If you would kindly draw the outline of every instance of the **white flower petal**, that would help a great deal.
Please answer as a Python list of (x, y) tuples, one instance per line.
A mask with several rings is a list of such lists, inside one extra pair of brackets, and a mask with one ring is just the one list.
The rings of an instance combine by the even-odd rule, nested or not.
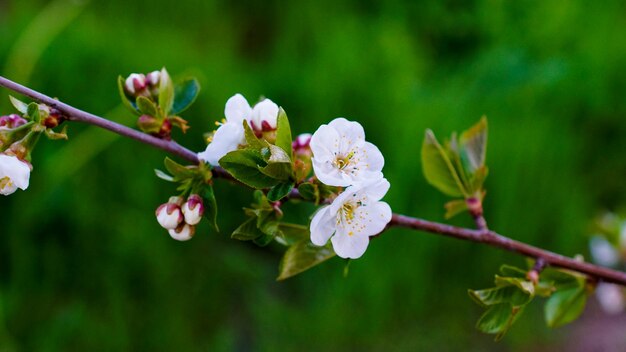
[(591, 238), (590, 243), (590, 250), (592, 258), (595, 262), (601, 265), (610, 267), (616, 265), (619, 261), (619, 254), (611, 244), (603, 237), (596, 235)]
[(343, 234), (337, 234), (331, 238), (331, 241), (335, 252), (339, 257), (344, 258), (357, 259), (363, 255), (367, 248), (369, 243), (369, 237), (365, 236), (351, 236)]
[(249, 119), (251, 114), (252, 110), (249, 104), (245, 98), (240, 94), (236, 94), (227, 101), (224, 112), (227, 122), (237, 124), (241, 126), (243, 121)]
[(18, 188), (24, 190), (28, 188), (29, 184), (29, 179), (31, 170), (29, 165), (14, 156), (0, 155), (0, 194), (7, 195), (14, 193)]
[(324, 207), (320, 208), (314, 216), (311, 222), (310, 228), (311, 238), (312, 243), (318, 246), (322, 246), (326, 244), (328, 240), (333, 234), (335, 231), (335, 227), (334, 227), (336, 219), (329, 211), (330, 207), (325, 205)]
[(618, 314), (623, 312), (626, 307), (626, 301), (624, 297), (624, 293), (621, 287), (617, 285), (605, 283), (600, 283), (596, 289), (596, 296), (602, 308), (606, 313), (611, 314)]
[(353, 121), (349, 121), (343, 117), (339, 117), (331, 121), (328, 125), (338, 131), (340, 131), (340, 135), (354, 141), (361, 140), (365, 140), (365, 135), (364, 130), (361, 124)]
[(228, 123), (221, 125), (214, 134), (212, 142), (208, 145), (205, 151), (198, 154), (198, 158), (214, 166), (218, 166), (221, 158), (228, 153), (237, 149), (239, 145), (245, 144), (245, 139), (243, 127), (241, 124), (232, 123), (228, 122)]
[(384, 166), (384, 158), (378, 147), (373, 144), (369, 142), (365, 142), (363, 149), (367, 156), (368, 170), (375, 171), (381, 171)]
[(366, 194), (370, 201), (377, 201), (381, 199), (385, 196), (388, 191), (390, 187), (390, 183), (386, 179), (381, 177), (377, 179), (373, 179), (360, 185), (362, 191)]
[(277, 126), (277, 119), (279, 108), (274, 102), (269, 99), (265, 99), (260, 102), (253, 107), (250, 121), (253, 122), (255, 128), (260, 130), (263, 126), (263, 122), (266, 122), (274, 130)]

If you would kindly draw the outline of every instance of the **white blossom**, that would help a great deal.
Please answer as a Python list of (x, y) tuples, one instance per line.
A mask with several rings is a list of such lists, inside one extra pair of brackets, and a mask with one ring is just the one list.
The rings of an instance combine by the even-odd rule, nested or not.
[(599, 283), (596, 289), (596, 296), (602, 308), (606, 313), (611, 314), (618, 314), (622, 312), (626, 307), (626, 301), (624, 298), (624, 294), (623, 289), (619, 285), (604, 283)]
[(145, 89), (147, 84), (146, 80), (146, 76), (143, 74), (133, 73), (126, 78), (125, 85), (126, 90), (129, 94), (134, 95), (140, 92)]
[(348, 121), (344, 118), (336, 118), (327, 125), (321, 125), (311, 138), (310, 144), (313, 154), (313, 166), (316, 177), (323, 183), (328, 185), (345, 187), (370, 180), (381, 178), (384, 159), (378, 148), (371, 143), (365, 141), (365, 134), (362, 126), (357, 122)]
[(178, 241), (187, 241), (191, 239), (194, 235), (195, 233), (195, 227), (191, 225), (187, 224), (183, 224), (183, 225), (178, 227), (175, 229), (171, 229), (168, 231), (170, 236), (174, 239)]
[(215, 166), (219, 165), (219, 160), (228, 153), (237, 149), (246, 144), (242, 121), (247, 121), (255, 131), (260, 132), (268, 128), (275, 129), (278, 112), (278, 106), (270, 100), (266, 99), (260, 102), (252, 108), (244, 97), (240, 94), (236, 94), (227, 101), (225, 108), (225, 120), (215, 132), (210, 143), (207, 147), (205, 151), (198, 154), (198, 158)]
[(310, 230), (312, 243), (322, 247), (330, 239), (337, 255), (343, 258), (357, 259), (363, 255), (369, 244), (369, 237), (380, 233), (391, 220), (392, 213), (388, 204), (379, 200), (387, 193), (390, 186), (386, 179), (382, 178), (349, 187), (342, 193), (329, 205), (320, 208), (311, 221)]
[(611, 267), (617, 265), (620, 259), (618, 251), (614, 247), (613, 245), (600, 235), (594, 235), (590, 241), (590, 251), (593, 261), (601, 265)]
[(201, 220), (204, 213), (204, 207), (202, 199), (199, 195), (195, 194), (191, 194), (188, 198), (186, 202), (182, 205), (181, 210), (184, 216), (185, 222), (190, 225), (194, 225), (198, 224)]
[(157, 220), (160, 225), (164, 228), (170, 230), (177, 228), (184, 218), (180, 208), (180, 204), (183, 200), (178, 197), (172, 197), (168, 202), (161, 205), (157, 208), (156, 213)]
[(0, 154), (0, 195), (9, 195), (15, 192), (18, 188), (24, 190), (28, 188), (31, 169), (27, 163), (20, 160), (16, 157), (3, 154)]

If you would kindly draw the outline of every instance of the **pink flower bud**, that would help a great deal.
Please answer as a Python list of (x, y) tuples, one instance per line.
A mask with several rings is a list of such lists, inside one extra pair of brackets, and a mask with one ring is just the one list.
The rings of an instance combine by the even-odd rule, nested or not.
[(160, 71), (154, 71), (146, 75), (146, 83), (150, 86), (158, 86), (160, 82), (160, 75), (161, 75)]
[(156, 213), (157, 220), (162, 227), (166, 229), (171, 230), (177, 228), (179, 224), (183, 221), (183, 216), (179, 204), (176, 204), (176, 202), (169, 202), (164, 204), (163, 204), (157, 208)]
[(301, 151), (305, 151), (310, 152), (310, 143), (312, 136), (310, 133), (303, 133), (305, 134), (301, 134), (293, 141), (292, 146), (295, 152), (297, 153)]
[(23, 118), (20, 116), (16, 114), (12, 114), (10, 115), (4, 116), (0, 116), (0, 130), (12, 129), (20, 126), (25, 124), (27, 121)]
[(147, 87), (146, 79), (145, 75), (141, 74), (134, 73), (129, 75), (125, 82), (125, 88), (128, 93), (133, 96), (137, 95), (141, 95), (142, 91)]
[(168, 231), (170, 236), (174, 239), (180, 241), (185, 241), (189, 240), (194, 236), (195, 232), (195, 226), (194, 226), (187, 224), (182, 224), (175, 229), (171, 229)]
[(181, 209), (184, 216), (185, 222), (190, 225), (194, 225), (198, 224), (201, 220), (204, 213), (204, 207), (202, 198), (196, 194), (192, 194), (182, 206)]

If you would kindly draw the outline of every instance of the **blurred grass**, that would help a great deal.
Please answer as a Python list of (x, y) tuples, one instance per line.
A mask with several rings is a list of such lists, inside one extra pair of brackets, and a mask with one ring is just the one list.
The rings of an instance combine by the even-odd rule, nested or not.
[[(626, 28), (624, 4), (616, 0), (596, 4), (579, 1), (507, 1), (499, 0), (403, 2), (321, 1), (312, 3), (193, 1), (85, 2), (81, 11), (64, 30), (57, 15), (46, 18), (47, 1), (0, 0), (0, 67), (8, 67), (6, 77), (28, 81), (32, 87), (80, 108), (132, 125), (132, 117), (117, 110), (116, 75), (143, 72), (166, 66), (174, 75), (189, 72), (199, 75), (203, 89), (198, 103), (184, 115), (194, 128), (180, 141), (196, 151), (203, 148), (201, 134), (221, 118), (225, 99), (239, 91), (251, 100), (263, 94), (281, 104), (287, 110), (295, 133), (309, 131), (339, 115), (362, 122), (370, 139), (386, 156), (385, 174), (393, 185), (386, 199), (396, 211), (442, 221), (445, 198), (427, 185), (420, 172), (419, 150), (424, 129), (432, 128), (440, 138), (469, 126), (486, 113), (490, 124), (486, 213), (491, 227), (514, 238), (569, 255), (585, 252), (587, 223), (600, 209), (618, 207), (626, 197), (625, 138), (626, 42), (621, 34)], [(223, 233), (212, 233), (205, 224), (189, 243), (174, 243), (153, 219), (153, 210), (175, 190), (152, 175), (164, 158), (160, 152), (88, 127), (72, 124), (69, 142), (42, 142), (36, 151), (30, 189), (0, 200), (0, 308), (0, 350), (235, 350), (239, 351), (314, 350), (527, 350), (542, 344), (554, 344), (567, 337), (567, 330), (550, 331), (543, 327), (541, 310), (529, 310), (506, 339), (498, 344), (473, 329), (481, 310), (467, 298), (466, 289), (486, 287), (501, 263), (523, 265), (523, 259), (478, 245), (395, 229), (375, 240), (365, 256), (351, 264), (348, 279), (342, 277), (343, 261), (335, 260), (286, 282), (274, 282), (280, 251), (229, 240), (228, 235), (241, 219), (241, 207), (251, 200), (248, 192), (220, 181), (216, 187)], [(22, 36), (39, 38), (28, 51), (13, 51)], [(290, 207), (291, 216), (303, 222), (309, 208)], [(76, 4), (59, 13), (70, 21)], [(454, 224), (470, 225), (469, 219), (461, 216)], [(10, 112), (7, 100), (0, 100), (4, 112)], [(13, 59), (29, 52), (35, 53), (25, 60)]]

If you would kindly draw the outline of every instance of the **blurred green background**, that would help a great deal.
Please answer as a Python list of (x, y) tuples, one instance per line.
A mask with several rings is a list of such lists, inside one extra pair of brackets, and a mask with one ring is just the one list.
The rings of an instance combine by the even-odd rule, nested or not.
[[(310, 131), (340, 115), (363, 123), (368, 139), (379, 146), (386, 158), (385, 174), (393, 186), (386, 198), (396, 212), (442, 221), (446, 198), (425, 183), (418, 156), (424, 130), (431, 127), (440, 138), (466, 128), (486, 114), (490, 122), (486, 214), (490, 226), (503, 234), (568, 255), (586, 254), (588, 223), (599, 210), (618, 208), (626, 198), (626, 38), (626, 5), (622, 2), (473, 0), (393, 1), (238, 2), (230, 1), (72, 1), (0, 0), (0, 73), (87, 111), (133, 126), (133, 117), (119, 106), (116, 76), (166, 67), (173, 76), (198, 75), (203, 89), (197, 103), (184, 115), (194, 128), (185, 136), (176, 135), (183, 144), (197, 151), (204, 149), (201, 135), (222, 118), (225, 100), (239, 91), (252, 101), (263, 94), (287, 109), (295, 133)], [(349, 277), (342, 277), (343, 262), (337, 258), (287, 282), (275, 282), (281, 250), (229, 240), (229, 234), (243, 218), (241, 208), (251, 201), (251, 193), (224, 182), (216, 182), (221, 233), (213, 232), (203, 223), (192, 242), (173, 242), (154, 219), (154, 209), (175, 192), (172, 186), (154, 177), (153, 168), (161, 168), (164, 153), (88, 126), (70, 124), (70, 142), (42, 142), (35, 152), (30, 189), (0, 200), (0, 351), (136, 350), (157, 351), (323, 351), (353, 350), (416, 351), (549, 350), (582, 348), (577, 338), (594, 339), (592, 335), (576, 333), (603, 317), (592, 301), (583, 318), (569, 327), (553, 330), (544, 327), (541, 304), (534, 304), (499, 344), (473, 328), (482, 310), (467, 297), (466, 289), (489, 287), (500, 264), (524, 265), (523, 258), (483, 246), (427, 234), (394, 229), (374, 241), (364, 257), (351, 263)], [(287, 208), (291, 218), (305, 224), (310, 205)], [(1, 113), (12, 113), (7, 98), (0, 99)], [(453, 224), (472, 226), (467, 216), (461, 216)], [(621, 324), (621, 337), (626, 323), (613, 317), (609, 324)]]

